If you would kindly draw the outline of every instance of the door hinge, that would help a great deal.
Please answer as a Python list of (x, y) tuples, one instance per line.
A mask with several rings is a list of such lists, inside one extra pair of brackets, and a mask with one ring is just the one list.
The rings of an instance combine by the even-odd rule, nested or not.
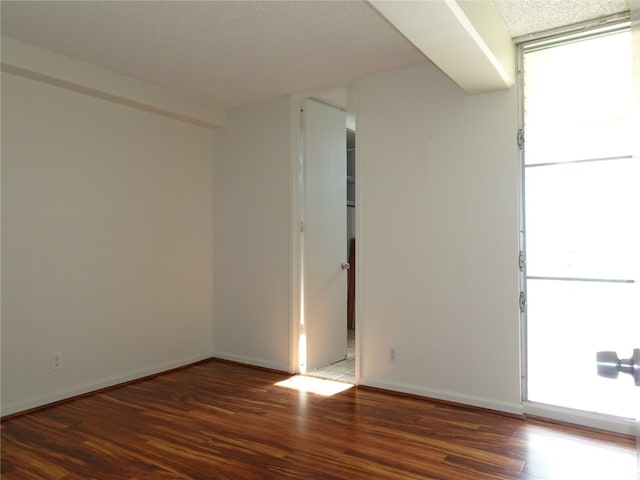
[(525, 254), (524, 251), (520, 251), (519, 256), (519, 268), (521, 272), (523, 272), (526, 264)]
[(518, 147), (521, 151), (523, 149), (525, 140), (524, 137), (524, 133), (522, 129), (518, 129), (517, 137), (517, 141)]
[(520, 292), (519, 301), (520, 309), (521, 313), (524, 313), (527, 305), (527, 301), (525, 293), (522, 291)]
[(304, 224), (302, 220), (300, 223), (300, 232), (304, 232)]

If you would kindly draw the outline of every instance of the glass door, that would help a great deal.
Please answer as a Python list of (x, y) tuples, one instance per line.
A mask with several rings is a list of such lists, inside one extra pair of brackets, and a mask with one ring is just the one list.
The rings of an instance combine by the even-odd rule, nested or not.
[(633, 156), (633, 106), (631, 37), (628, 25), (617, 26), (581, 37), (550, 40), (523, 46), (524, 185), (526, 322), (525, 401), (570, 410), (634, 419), (637, 413), (638, 392), (631, 375), (614, 382), (597, 375), (596, 352), (604, 350), (617, 352), (629, 358), (640, 344), (640, 160)]

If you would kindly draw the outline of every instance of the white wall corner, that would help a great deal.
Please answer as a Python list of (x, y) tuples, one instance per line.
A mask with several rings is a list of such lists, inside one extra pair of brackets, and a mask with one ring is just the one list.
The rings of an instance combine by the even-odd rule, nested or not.
[(513, 43), (504, 24), (492, 2), (460, 0), (400, 1), (368, 0), (371, 5), (446, 74), (468, 94), (479, 94), (509, 88), (515, 84), (515, 56)]
[(207, 105), (201, 102), (84, 62), (73, 59), (2, 35), (1, 42), (1, 71), (49, 84), (141, 110), (211, 129), (221, 128), (225, 125), (226, 113), (224, 108)]

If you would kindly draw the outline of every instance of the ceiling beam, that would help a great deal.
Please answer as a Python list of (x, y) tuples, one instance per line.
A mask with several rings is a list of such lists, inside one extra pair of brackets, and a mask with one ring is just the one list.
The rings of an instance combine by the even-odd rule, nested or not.
[(477, 94), (509, 88), (515, 84), (515, 56), (514, 45), (503, 22), (492, 1), (447, 0), (405, 1), (368, 0), (372, 6), (435, 64), (468, 94)]
[(3, 35), (1, 44), (1, 71), (116, 103), (210, 129), (216, 129), (224, 126), (226, 118), (225, 109), (211, 107), (194, 100), (110, 71), (7, 37)]

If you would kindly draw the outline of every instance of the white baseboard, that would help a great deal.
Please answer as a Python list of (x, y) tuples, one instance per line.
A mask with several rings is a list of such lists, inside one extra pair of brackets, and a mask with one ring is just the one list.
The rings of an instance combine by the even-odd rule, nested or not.
[(120, 375), (115, 375), (93, 382), (75, 387), (51, 392), (8, 405), (3, 405), (0, 409), (0, 416), (3, 417), (64, 400), (110, 387), (167, 371), (211, 358), (211, 354), (207, 353), (184, 358), (176, 361), (168, 362), (151, 367), (127, 372)]
[(225, 352), (213, 352), (212, 358), (231, 361), (252, 366), (260, 367), (283, 372), (286, 373), (290, 373), (289, 365), (269, 361), (262, 359), (237, 355)]
[(517, 415), (523, 415), (523, 406), (519, 403), (514, 403), (502, 402), (486, 398), (463, 395), (458, 393), (441, 390), (430, 389), (415, 385), (396, 382), (388, 382), (369, 379), (361, 377), (359, 384), (366, 386), (415, 395), (466, 405)]
[(620, 433), (626, 435), (634, 436), (636, 433), (636, 421), (633, 419), (628, 419), (590, 412), (586, 412), (550, 405), (526, 401), (523, 404), (525, 414), (531, 415), (567, 423)]

